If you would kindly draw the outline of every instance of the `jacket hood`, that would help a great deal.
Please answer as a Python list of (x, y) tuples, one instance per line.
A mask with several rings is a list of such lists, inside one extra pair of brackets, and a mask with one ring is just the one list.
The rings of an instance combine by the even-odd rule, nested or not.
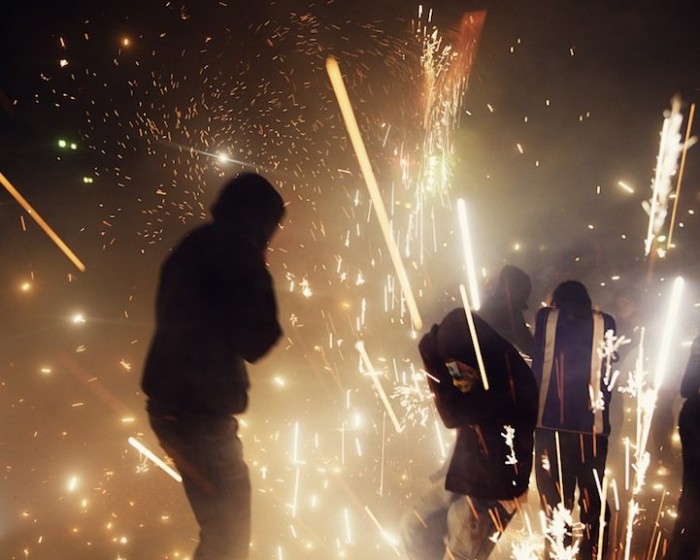
[(246, 233), (255, 233), (258, 238), (262, 233), (268, 241), (285, 212), (284, 201), (273, 185), (260, 175), (253, 173), (243, 173), (237, 175), (231, 180), (225, 184), (211, 210), (214, 221), (229, 227), (234, 227)]

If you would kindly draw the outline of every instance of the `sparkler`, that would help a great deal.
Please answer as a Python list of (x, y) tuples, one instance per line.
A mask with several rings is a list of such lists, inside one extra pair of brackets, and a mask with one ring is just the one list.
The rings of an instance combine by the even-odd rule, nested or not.
[(336, 58), (329, 57), (326, 62), (326, 69), (338, 102), (352, 144), (366, 184), (393, 263), (407, 303), (413, 326), (416, 331), (422, 330), (423, 325), (416, 301), (397, 246), (392, 233), (389, 221), (379, 189), (349, 98)]
[(182, 482), (182, 478), (180, 474), (169, 466), (143, 444), (134, 437), (128, 437), (128, 443), (142, 454), (144, 455), (176, 481)]
[(34, 220), (49, 237), (77, 268), (82, 272), (86, 270), (85, 266), (65, 243), (61, 239), (55, 232), (44, 220), (21, 194), (17, 190), (4, 175), (0, 172), (0, 182), (10, 194)]

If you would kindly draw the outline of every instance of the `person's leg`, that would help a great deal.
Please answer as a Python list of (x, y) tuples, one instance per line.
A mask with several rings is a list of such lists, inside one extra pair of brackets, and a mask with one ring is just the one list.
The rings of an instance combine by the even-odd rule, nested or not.
[(443, 560), (486, 560), (491, 553), (498, 539), (514, 514), (508, 513), (498, 501), (475, 498), (459, 495), (450, 506), (447, 514), (448, 536)]
[(700, 517), (700, 478), (698, 474), (700, 470), (700, 408), (694, 402), (686, 401), (681, 409), (679, 417), (679, 433), (681, 438), (683, 467), (682, 480), (682, 489), (677, 508), (678, 515), (674, 525), (666, 558), (670, 560), (682, 560), (695, 558), (700, 552), (700, 533), (697, 529)]
[(698, 520), (700, 517), (700, 495), (691, 496), (689, 493), (683, 490), (679, 499), (677, 511), (678, 515), (670, 538), (670, 542), (665, 559), (668, 560), (691, 560), (697, 557), (700, 552), (700, 531), (697, 530)]
[[(557, 451), (556, 438), (557, 431), (537, 428), (535, 438), (535, 455), (534, 460), (536, 481), (542, 508), (548, 519), (552, 520), (552, 513), (557, 507), (564, 496), (564, 507), (570, 511), (573, 507), (576, 479), (575, 474), (570, 469), (571, 456), (576, 454), (577, 447), (573, 447), (569, 433), (559, 432), (559, 452)], [(549, 539), (545, 539), (545, 557), (548, 558), (551, 544)], [(572, 538), (568, 537), (561, 544), (569, 547)], [(563, 477), (563, 487), (560, 487), (559, 476), (560, 469)], [(561, 470), (559, 466), (561, 458)]]
[(444, 489), (445, 479), (443, 475), (439, 480), (434, 481), (428, 490), (420, 496), (412, 508), (403, 515), (400, 522), (401, 530), (401, 536), (405, 551), (411, 560), (434, 560), (442, 557), (445, 549), (444, 539), (447, 532), (447, 511), (454, 498), (452, 493)]
[[(598, 558), (598, 548), (601, 510), (602, 504), (598, 487), (598, 483), (602, 486), (607, 455), (608, 441), (607, 436), (595, 436), (587, 434), (581, 434), (577, 436), (579, 440), (579, 455), (574, 467), (579, 487), (579, 498), (580, 520), (583, 525), (583, 532), (580, 550), (580, 559), (586, 560)], [(610, 512), (606, 504), (604, 533), (602, 543), (603, 548), (601, 558), (606, 558)]]
[(194, 560), (238, 560), (248, 558), (251, 526), (251, 489), (247, 465), (243, 462), (242, 445), (236, 434), (237, 424), (235, 420), (194, 426), (151, 417), (151, 424), (163, 448), (174, 461), (183, 478), (183, 486), (200, 529), (200, 541), (194, 555)]

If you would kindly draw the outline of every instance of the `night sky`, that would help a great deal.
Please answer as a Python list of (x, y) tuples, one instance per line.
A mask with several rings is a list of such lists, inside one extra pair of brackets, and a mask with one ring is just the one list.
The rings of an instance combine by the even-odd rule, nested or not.
[[(220, 185), (239, 170), (257, 170), (278, 185), (288, 205), (287, 218), (267, 255), (277, 288), (285, 337), (266, 359), (250, 367), (253, 386), (241, 433), (254, 487), (252, 559), (396, 558), (398, 519), (443, 460), (451, 434), (438, 425), (420, 371), (417, 341), (389, 254), (324, 66), (329, 55), (338, 60), (426, 330), (457, 304), (466, 273), (456, 209), (458, 197), (466, 201), (481, 292), (486, 295), (503, 263), (517, 264), (533, 277), (528, 320), (562, 279), (583, 280), (598, 307), (615, 314), (612, 301), (617, 290), (634, 285), (640, 293), (638, 324), (647, 330), (645, 351), (654, 365), (673, 277), (682, 275), (686, 283), (656, 425), (671, 432), (679, 404), (677, 386), (692, 338), (699, 333), (700, 146), (687, 151), (670, 247), (665, 255), (644, 255), (648, 218), (641, 204), (651, 198), (661, 128), (674, 96), (680, 96), (684, 136), (691, 105), (700, 101), (699, 7), (692, 0), (660, 2), (543, 0), (413, 4), (398, 2), (305, 2), (165, 1), (79, 2), (24, 2), (5, 7), (0, 29), (0, 170), (86, 266), (81, 273), (4, 188), (0, 190), (0, 559), (96, 559), (189, 558), (196, 542), (196, 526), (179, 485), (127, 443), (131, 436), (164, 457), (147, 425), (139, 374), (153, 327), (153, 304), (159, 266), (176, 241), (203, 221)], [(426, 88), (424, 28), (441, 36), (440, 48), (458, 43), (461, 16), (478, 9), (487, 12), (464, 91), (446, 129), (444, 191), (422, 185), (430, 167), (425, 107), (432, 92)], [(644, 507), (633, 538), (633, 550), (640, 555), (660, 536), (659, 559), (679, 493), (680, 448), (663, 457), (672, 474), (657, 475), (658, 442), (651, 438), (652, 470), (640, 499)], [(354, 345), (362, 341), (405, 429), (397, 434)], [(523, 520), (515, 519), (493, 557), (510, 558), (511, 544), (527, 538)], [(635, 409), (632, 397), (616, 392), (620, 415)], [(539, 527), (534, 482), (528, 500), (534, 526)], [(611, 455), (624, 455), (620, 434), (613, 428)], [(660, 235), (669, 235), (670, 211)]]

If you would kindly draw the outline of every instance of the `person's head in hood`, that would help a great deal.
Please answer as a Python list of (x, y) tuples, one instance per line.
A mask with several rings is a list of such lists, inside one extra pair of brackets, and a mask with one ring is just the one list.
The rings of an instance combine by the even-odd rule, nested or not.
[(507, 302), (511, 308), (520, 309), (528, 309), (527, 301), (531, 292), (531, 280), (527, 273), (518, 267), (513, 265), (505, 265), (500, 272), (496, 289), (495, 296)]
[(569, 316), (580, 318), (589, 316), (592, 310), (592, 302), (587, 290), (582, 283), (574, 280), (568, 280), (559, 284), (555, 289), (552, 295), (552, 305)]
[(248, 172), (239, 174), (225, 184), (211, 210), (214, 221), (224, 226), (234, 228), (250, 238), (263, 249), (272, 237), (285, 212), (284, 201), (273, 185), (260, 175)]

